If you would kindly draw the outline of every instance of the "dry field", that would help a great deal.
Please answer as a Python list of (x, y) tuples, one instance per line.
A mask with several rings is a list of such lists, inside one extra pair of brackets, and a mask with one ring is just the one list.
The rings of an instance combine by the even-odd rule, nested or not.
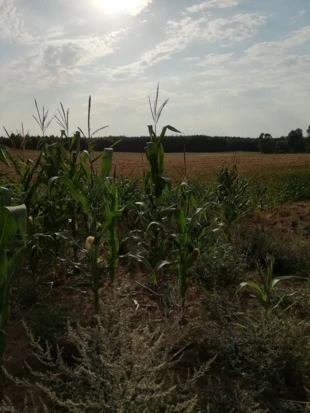
[[(186, 154), (186, 167), (185, 169), (184, 155), (181, 153), (165, 153), (165, 174), (176, 178), (185, 176), (185, 170), (188, 176), (196, 176), (206, 178), (212, 177), (219, 166), (228, 166), (236, 163), (241, 173), (253, 175), (254, 174), (260, 174), (280, 172), (297, 169), (301, 167), (305, 168), (310, 166), (310, 154), (266, 154), (247, 152), (243, 152), (231, 153), (190, 153)], [(115, 152), (113, 158), (113, 163), (117, 175), (122, 174), (128, 176), (142, 176), (143, 169), (147, 169), (147, 164), (146, 157), (140, 153), (119, 153)], [(24, 159), (36, 159), (38, 152), (34, 151), (25, 151)], [(0, 171), (4, 172), (8, 172), (5, 166), (1, 163)], [(17, 155), (23, 156), (22, 151), (13, 151)], [(96, 164), (97, 170), (100, 166), (100, 159)]]

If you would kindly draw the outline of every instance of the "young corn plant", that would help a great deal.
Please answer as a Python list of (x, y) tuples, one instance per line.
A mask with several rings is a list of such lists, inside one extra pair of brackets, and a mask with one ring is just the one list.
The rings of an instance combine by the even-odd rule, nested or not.
[(0, 156), (0, 162), (4, 164), (10, 171), (7, 180), (14, 186), (15, 194), (19, 199), (20, 203), (26, 204), (28, 211), (33, 203), (37, 203), (40, 196), (37, 190), (41, 182), (44, 171), (42, 150), (35, 161), (29, 159), (25, 161), (22, 157), (18, 156), (16, 157), (12, 155), (10, 151), (1, 149)]
[(150, 108), (154, 124), (148, 126), (150, 140), (147, 144), (146, 150), (146, 154), (148, 165), (148, 170), (144, 176), (144, 192), (142, 196), (142, 201), (136, 203), (138, 210), (140, 221), (144, 235), (145, 241), (140, 244), (144, 246), (145, 252), (148, 251), (146, 256), (142, 255), (142, 260), (152, 275), (153, 284), (157, 285), (157, 280), (163, 268), (166, 264), (163, 258), (163, 253), (167, 237), (167, 225), (172, 216), (172, 209), (163, 205), (163, 195), (166, 188), (170, 193), (171, 189), (171, 178), (164, 177), (164, 151), (162, 142), (168, 130), (178, 133), (182, 133), (170, 125), (164, 126), (161, 133), (158, 137), (156, 133), (158, 122), (164, 108), (169, 100), (166, 100), (158, 109), (159, 89), (159, 84), (158, 87), (153, 107), (149, 98)]
[(259, 275), (260, 280), (260, 284), (255, 282), (250, 281), (246, 282), (242, 282), (239, 286), (238, 291), (239, 293), (244, 287), (249, 287), (254, 290), (257, 294), (260, 302), (264, 310), (264, 314), (266, 319), (268, 319), (274, 310), (278, 308), (284, 299), (288, 295), (282, 295), (279, 299), (275, 299), (275, 290), (277, 285), (281, 282), (287, 280), (299, 279), (302, 277), (290, 276), (284, 276), (274, 277), (274, 257), (267, 257), (267, 266), (265, 270), (259, 263), (256, 263), (257, 274)]
[(61, 138), (66, 137), (64, 138), (69, 138), (70, 134), (69, 133), (69, 109), (65, 110), (63, 105), (61, 101), (60, 103), (60, 109), (57, 109), (57, 113), (55, 114), (55, 118), (59, 126), (60, 126), (64, 129), (61, 130)]
[[(89, 151), (91, 161), (93, 161), (93, 153), (95, 146), (95, 139), (94, 137), (98, 132), (103, 130), (109, 127), (109, 125), (103, 126), (98, 128), (93, 132), (92, 133), (91, 126), (91, 115), (92, 101), (91, 96), (89, 96), (88, 102), (88, 106), (87, 127), (87, 134), (85, 134), (83, 130), (79, 127), (78, 128), (79, 132), (81, 132), (83, 136), (83, 137), (87, 139), (88, 149), (88, 153)], [(93, 168), (93, 162), (91, 162), (91, 168)]]
[(242, 179), (239, 175), (235, 164), (232, 168), (224, 167), (220, 168), (217, 174), (217, 187), (215, 193), (215, 208), (219, 208), (220, 218), (225, 226), (227, 235), (229, 236), (233, 224), (237, 222), (248, 214), (251, 210), (250, 199), (247, 192), (248, 190), (248, 182), (246, 179)]
[[(27, 210), (25, 205), (15, 206), (16, 207), (4, 206), (0, 206), (0, 402), (3, 397), (4, 373), (2, 367), (4, 354), (6, 346), (6, 335), (5, 328), (10, 316), (10, 294), (12, 285), (20, 275), (22, 270), (24, 250), (26, 243)], [(12, 249), (15, 237), (18, 232), (20, 233), (22, 240), (22, 246), (17, 247), (12, 256), (8, 253), (7, 249), (11, 247)]]
[(51, 124), (54, 118), (55, 117), (53, 117), (49, 119), (49, 110), (46, 111), (44, 106), (43, 105), (42, 112), (41, 114), (36, 100), (35, 98), (34, 103), (35, 101), (36, 113), (37, 111), (36, 116), (32, 115), (35, 120), (37, 123), (40, 129), (42, 134), (42, 137), (44, 140), (45, 134), (47, 130)]
[(180, 206), (174, 210), (174, 221), (176, 225), (176, 229), (171, 236), (174, 249), (173, 253), (177, 257), (172, 266), (172, 267), (177, 269), (179, 278), (181, 299), (182, 299), (182, 310), (184, 314), (186, 293), (189, 287), (190, 275), (190, 269), (194, 266), (198, 264), (202, 242), (206, 229), (202, 224), (202, 220), (205, 216), (205, 211), (201, 208), (197, 208), (196, 200), (192, 190), (186, 182), (184, 182), (177, 188), (181, 195)]
[[(119, 254), (119, 241), (117, 231), (117, 221), (122, 215), (124, 208), (120, 208), (118, 194), (117, 182), (113, 179), (109, 177), (112, 169), (113, 148), (108, 148), (103, 151), (100, 173), (94, 175), (92, 170), (87, 169), (85, 162), (86, 158), (82, 156), (81, 161), (81, 167), (85, 174), (84, 177), (87, 183), (86, 188), (87, 192), (79, 190), (79, 181), (75, 182), (75, 177), (64, 177), (62, 181), (71, 194), (72, 198), (81, 208), (87, 219), (87, 230), (91, 234), (86, 241), (86, 255), (91, 267), (91, 285), (94, 295), (94, 306), (97, 314), (99, 311), (99, 289), (101, 280), (106, 276), (113, 282), (118, 264)], [(75, 266), (87, 275), (87, 269), (76, 262)], [(106, 254), (103, 247), (107, 245)]]
[(200, 253), (200, 240), (198, 239), (195, 244), (194, 230), (203, 212), (202, 209), (197, 209), (191, 218), (186, 218), (184, 211), (181, 209), (176, 209), (174, 217), (178, 227), (178, 232), (172, 234), (173, 241), (177, 254), (177, 258), (172, 267), (177, 269), (180, 286), (180, 291), (182, 303), (182, 311), (184, 314), (185, 306), (186, 293), (188, 289), (190, 278), (190, 270), (193, 266), (198, 264)]

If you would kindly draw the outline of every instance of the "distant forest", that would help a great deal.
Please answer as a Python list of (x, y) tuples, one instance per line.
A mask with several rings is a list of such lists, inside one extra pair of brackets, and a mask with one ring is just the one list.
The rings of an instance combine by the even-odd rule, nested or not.
[[(174, 136), (166, 136), (163, 141), (164, 150), (168, 153), (187, 152), (233, 152), (237, 151), (252, 152), (275, 153), (287, 153), (310, 152), (310, 125), (307, 131), (307, 137), (304, 137), (301, 129), (292, 130), (286, 137), (274, 138), (269, 133), (261, 133), (258, 138), (224, 137), (213, 137), (205, 135), (198, 135), (186, 136), (182, 135)], [(95, 150), (101, 151), (117, 142), (114, 148), (114, 152), (144, 152), (145, 144), (151, 139), (146, 136), (139, 137), (113, 136), (94, 138), (91, 140), (95, 145)], [(42, 142), (41, 136), (22, 136), (18, 134), (11, 133), (8, 137), (0, 137), (0, 144), (19, 149), (25, 148), (31, 150), (36, 150)], [(48, 144), (59, 142), (60, 138), (52, 135), (43, 138)], [(81, 137), (81, 146), (83, 150), (88, 148), (89, 139)], [(64, 143), (67, 139), (63, 139)]]

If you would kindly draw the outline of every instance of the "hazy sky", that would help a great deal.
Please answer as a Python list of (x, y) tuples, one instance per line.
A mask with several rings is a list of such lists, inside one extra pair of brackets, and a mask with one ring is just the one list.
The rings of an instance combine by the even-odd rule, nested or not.
[[(15, 131), (23, 120), (26, 128), (36, 135), (39, 131), (31, 116), (34, 111), (34, 98), (55, 113), (60, 101), (71, 110), (71, 130), (86, 126), (88, 94), (93, 96), (92, 129), (108, 124), (107, 135), (147, 135), (146, 125), (151, 123), (147, 99), (148, 94), (154, 95), (157, 81), (161, 84), (161, 98), (171, 98), (160, 124), (171, 124), (187, 134), (258, 136), (260, 132), (268, 132), (278, 136), (298, 127), (306, 129), (310, 123), (310, 0), (150, 0), (0, 0), (0, 125), (4, 124), (9, 129)], [(48, 132), (59, 133), (59, 127), (55, 121)]]

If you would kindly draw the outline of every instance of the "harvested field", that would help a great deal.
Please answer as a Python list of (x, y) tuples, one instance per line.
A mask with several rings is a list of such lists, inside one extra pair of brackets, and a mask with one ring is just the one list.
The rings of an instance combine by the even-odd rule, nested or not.
[[(274, 173), (303, 168), (310, 166), (310, 154), (263, 154), (255, 152), (241, 152), (235, 153), (230, 152), (226, 153), (187, 153), (185, 162), (183, 153), (165, 153), (165, 174), (169, 176), (178, 177), (184, 176), (186, 171), (187, 176), (195, 176), (208, 178), (214, 176), (216, 169), (221, 166), (229, 166), (237, 163), (240, 173), (252, 175)], [(117, 175), (138, 176), (142, 174), (143, 169), (147, 169), (147, 163), (145, 155), (140, 153), (123, 153), (115, 152), (113, 158), (113, 164)], [(38, 152), (26, 150), (24, 154), (20, 151), (14, 151), (14, 154), (19, 155), (27, 159), (36, 159)], [(1, 163), (0, 171), (7, 172), (8, 170)], [(100, 167), (100, 159), (95, 166)]]

